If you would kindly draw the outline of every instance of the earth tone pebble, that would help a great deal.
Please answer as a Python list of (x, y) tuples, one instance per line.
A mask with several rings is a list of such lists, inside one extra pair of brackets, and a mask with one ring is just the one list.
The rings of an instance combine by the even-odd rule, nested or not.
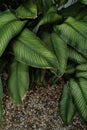
[(58, 108), (58, 102), (60, 97), (61, 91), (61, 82), (59, 85), (55, 85), (51, 86), (48, 85), (47, 87), (37, 87), (36, 85), (36, 88), (32, 90), (29, 90), (26, 95), (23, 101), (23, 104), (21, 105), (16, 105), (16, 103), (12, 100), (7, 91), (3, 99), (3, 105), (4, 109), (3, 114), (3, 130), (87, 130), (87, 126), (82, 122), (81, 121), (78, 115), (75, 116), (72, 122), (69, 126), (64, 125), (64, 124), (61, 119), (59, 115)]

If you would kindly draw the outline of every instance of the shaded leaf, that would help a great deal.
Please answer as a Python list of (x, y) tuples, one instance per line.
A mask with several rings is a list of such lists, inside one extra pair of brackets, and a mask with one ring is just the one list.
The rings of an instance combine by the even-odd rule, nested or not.
[(24, 19), (28, 18), (26, 19), (35, 18), (37, 17), (37, 10), (36, 1), (34, 0), (24, 0), (26, 1), (22, 3), (16, 10), (16, 16), (20, 18)]
[(34, 31), (36, 34), (40, 26), (44, 25), (45, 24), (50, 24), (56, 22), (60, 21), (58, 22), (60, 22), (62, 18), (61, 16), (57, 14), (57, 11), (55, 7), (51, 7), (48, 11), (43, 17), (37, 25), (34, 30)]
[(75, 66), (72, 62), (72, 64), (68, 64), (66, 69), (65, 74), (73, 74), (75, 71), (76, 66), (75, 68), (76, 64)]
[(9, 60), (3, 59), (5, 58), (0, 58), (0, 76), (1, 74), (2, 73), (4, 68), (6, 65), (8, 61)]
[(58, 24), (55, 28), (55, 31), (60, 34), (60, 35), (68, 44), (74, 48), (83, 55), (87, 58), (87, 43), (86, 45), (87, 41), (87, 34), (86, 36), (87, 32), (87, 22), (78, 21), (71, 17), (69, 17), (63, 24), (59, 25)]
[(81, 64), (87, 62), (86, 58), (83, 56), (73, 48), (72, 47), (68, 47), (68, 56), (69, 60), (70, 60), (76, 63)]
[(57, 73), (59, 77), (60, 76), (63, 75), (65, 71), (66, 68), (68, 55), (67, 50), (67, 45), (56, 33), (52, 33), (51, 38), (52, 45), (54, 53), (56, 56), (59, 64)]
[(87, 9), (86, 5), (83, 4), (79, 2), (78, 2), (76, 3), (75, 3), (70, 6), (66, 8), (64, 8), (58, 11), (58, 15), (59, 14), (66, 18), (70, 16), (71, 16), (77, 19), (82, 19), (82, 17), (87, 13), (85, 12)]
[(63, 5), (69, 1), (67, 0), (54, 0), (56, 4), (60, 5), (59, 6)]
[(53, 4), (52, 1), (53, 0), (37, 0), (38, 13), (42, 13), (45, 14)]
[(10, 73), (8, 81), (8, 88), (11, 96), (18, 104), (22, 103), (22, 99), (25, 93), (28, 89), (29, 85), (29, 77), (28, 70), (28, 66), (22, 63), (15, 61), (11, 64), (10, 69)]
[(70, 88), (72, 96), (74, 100), (74, 102), (77, 108), (80, 115), (85, 122), (86, 124), (87, 122), (87, 81), (83, 80), (85, 79), (80, 79), (80, 82), (78, 83), (73, 79), (71, 79), (70, 82)]
[(69, 88), (69, 84), (68, 83), (64, 85), (63, 88), (62, 96), (60, 101), (59, 106), (60, 115), (65, 124), (67, 124), (68, 125), (72, 120), (74, 116), (75, 112), (75, 108), (73, 103), (71, 94)]
[(82, 3), (87, 4), (87, 0), (81, 0)]

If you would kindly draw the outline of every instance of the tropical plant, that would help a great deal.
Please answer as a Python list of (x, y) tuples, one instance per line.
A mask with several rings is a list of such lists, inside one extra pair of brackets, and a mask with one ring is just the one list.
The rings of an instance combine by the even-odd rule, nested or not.
[(74, 4), (64, 9), (63, 6), (68, 0), (53, 0), (55, 1), (49, 0), (22, 0), (21, 3), (18, 0), (16, 3), (16, 8), (14, 8), (14, 2), (10, 1), (9, 3), (3, 2), (6, 7), (3, 12), (3, 6), (1, 6), (0, 19), (0, 125), (2, 121), (2, 104), (3, 92), (2, 73), (5, 68), (8, 72), (8, 76), (9, 74), (8, 80), (7, 87), (12, 98), (14, 100), (21, 105), (24, 94), (28, 90), (29, 86), (29, 82), (34, 82), (37, 76), (36, 82), (39, 82), (45, 84), (44, 76), (46, 75), (48, 70), (55, 75), (54, 79), (58, 79), (63, 76), (65, 77), (65, 83), (63, 87), (63, 92), (59, 103), (60, 115), (62, 119), (66, 124), (70, 123), (74, 116), (76, 111), (80, 114), (85, 123), (87, 123), (87, 87), (86, 89), (87, 81), (87, 24), (87, 14), (86, 16), (87, 8), (87, 0), (81, 0), (79, 3), (78, 1)]

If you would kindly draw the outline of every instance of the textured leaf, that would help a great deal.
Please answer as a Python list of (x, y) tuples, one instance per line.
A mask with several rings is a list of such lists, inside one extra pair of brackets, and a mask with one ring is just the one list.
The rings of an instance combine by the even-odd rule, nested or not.
[(78, 83), (73, 79), (71, 79), (70, 82), (70, 88), (74, 101), (75, 104), (77, 108), (80, 115), (85, 122), (86, 124), (87, 122), (87, 81), (83, 80), (85, 79), (80, 79), (82, 80)]
[(79, 78), (83, 78), (87, 79), (87, 70), (86, 72), (84, 71), (82, 72), (76, 72), (76, 77)]
[(76, 67), (76, 71), (81, 71), (79, 72), (86, 71), (87, 71), (87, 63), (79, 65)]
[(42, 13), (45, 14), (52, 5), (52, 3), (53, 5), (52, 0), (37, 0), (38, 13)]
[(68, 47), (68, 56), (69, 60), (70, 60), (76, 63), (81, 64), (87, 62), (86, 58), (85, 58), (78, 52), (73, 48), (72, 47)]
[(60, 115), (65, 124), (67, 124), (68, 125), (72, 120), (75, 113), (75, 109), (72, 99), (68, 84), (68, 83), (63, 86), (63, 90), (61, 100), (59, 104)]
[(60, 25), (55, 27), (55, 31), (60, 34), (63, 39), (67, 42), (68, 42), (68, 44), (74, 48), (79, 52), (85, 56), (87, 59), (87, 43), (86, 45), (87, 41), (87, 34), (86, 36), (87, 32), (87, 22), (78, 21), (71, 17), (69, 17), (64, 23)]
[(1, 13), (0, 14), (0, 28), (4, 25), (10, 22), (11, 21), (16, 20), (17, 19), (14, 14), (12, 14), (10, 10), (7, 10)]
[(17, 17), (22, 18), (22, 19), (29, 18), (29, 19), (32, 18), (36, 18), (37, 16), (37, 12), (36, 1), (34, 0), (27, 0), (24, 2), (17, 8), (16, 13)]
[(27, 29), (26, 28), (15, 42), (14, 41), (13, 50), (14, 54), (17, 60), (21, 61), (27, 64), (28, 65), (35, 67), (42, 68), (56, 68), (58, 66), (58, 62), (56, 56), (44, 46), (44, 43), (32, 32)]
[(63, 75), (65, 71), (67, 63), (68, 54), (67, 53), (67, 45), (56, 33), (52, 33), (51, 38), (52, 45), (54, 52), (54, 53), (56, 56), (59, 63), (58, 69), (59, 68), (57, 73), (58, 73), (59, 76)]
[(2, 119), (3, 113), (2, 102), (3, 94), (3, 90), (1, 78), (0, 76), (0, 129), (2, 126)]
[(8, 88), (11, 96), (16, 102), (20, 104), (22, 101), (22, 99), (25, 93), (28, 89), (29, 85), (29, 77), (28, 70), (28, 66), (19, 62), (15, 61), (11, 64), (10, 69), (10, 75), (8, 81)]
[[(87, 80), (83, 78), (79, 78), (79, 84), (81, 88), (82, 92), (84, 95), (83, 95), (87, 103)], [(87, 105), (87, 104), (86, 103), (86, 105)]]
[(48, 11), (43, 17), (37, 25), (34, 30), (35, 34), (36, 33), (41, 25), (55, 23), (53, 22), (58, 22), (59, 21), (60, 22), (62, 18), (61, 16), (57, 14), (57, 9), (56, 11), (55, 7), (51, 7)]
[(6, 12), (1, 14), (0, 17), (0, 57), (2, 55), (5, 49), (12, 38), (14, 37), (21, 31), (25, 24), (25, 22), (19, 20), (18, 21), (14, 15), (13, 17), (13, 13), (12, 15), (9, 11)]

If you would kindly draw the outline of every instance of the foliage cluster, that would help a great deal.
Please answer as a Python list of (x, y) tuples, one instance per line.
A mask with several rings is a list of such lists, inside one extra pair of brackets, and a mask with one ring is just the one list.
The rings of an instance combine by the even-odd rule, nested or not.
[(22, 0), (21, 3), (17, 1), (16, 4), (16, 8), (14, 8), (14, 3), (12, 6), (12, 1), (9, 3), (2, 2), (2, 6), (7, 4), (5, 12), (3, 11), (3, 7), (1, 7), (0, 18), (0, 125), (2, 121), (2, 107), (3, 89), (2, 76), (3, 70), (7, 70), (9, 75), (8, 80), (7, 87), (11, 96), (18, 104), (22, 103), (23, 96), (30, 86), (29, 83), (32, 83), (34, 81), (45, 84), (44, 76), (46, 76), (47, 72), (54, 75), (54, 80), (59, 78), (63, 76), (65, 79), (65, 83), (63, 87), (63, 91), (59, 105), (61, 119), (68, 125), (74, 117), (76, 111), (78, 112), (85, 123), (87, 123), (87, 0), (82, 0), (66, 8), (61, 8), (61, 5), (67, 4), (67, 0), (53, 0), (55, 1), (47, 0)]

